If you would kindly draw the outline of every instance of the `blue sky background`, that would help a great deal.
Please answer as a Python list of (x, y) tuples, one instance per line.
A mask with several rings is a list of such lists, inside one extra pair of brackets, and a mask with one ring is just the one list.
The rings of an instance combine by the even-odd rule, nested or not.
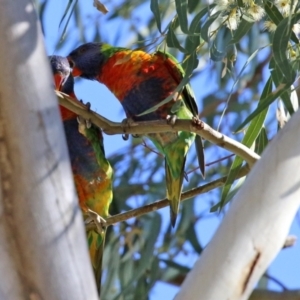
[[(45, 41), (47, 54), (50, 55), (55, 54), (65, 56), (74, 48), (78, 45), (78, 32), (74, 26), (74, 22), (72, 20), (67, 33), (68, 37), (68, 41), (61, 49), (57, 50), (56, 46), (61, 34), (62, 30), (59, 26), (60, 21), (68, 1), (53, 1), (49, 0), (46, 9), (44, 20)], [(111, 120), (116, 121), (120, 121), (124, 119), (125, 115), (120, 104), (105, 86), (98, 83), (85, 80), (76, 80), (75, 90), (77, 97), (85, 102), (89, 101), (92, 105), (92, 109)], [(282, 250), (270, 267), (268, 273), (280, 281), (289, 289), (300, 289), (300, 246), (298, 242), (293, 248)], [(108, 23), (101, 21), (101, 27), (100, 31), (106, 33), (106, 37), (110, 43), (114, 44), (117, 34), (121, 36), (118, 46), (126, 46), (131, 47), (130, 42), (132, 38), (129, 21), (117, 19)], [(211, 77), (208, 72), (203, 72), (203, 74), (192, 79), (191, 83), (197, 98), (199, 107), (201, 108), (201, 99), (212, 91), (216, 89), (218, 81)], [(205, 219), (197, 223), (197, 230), (202, 244), (207, 244), (218, 226), (218, 219), (215, 217)], [(161, 300), (172, 299), (179, 288), (160, 282), (153, 289), (150, 299)], [(93, 24), (94, 20), (104, 18), (106, 18), (91, 5), (93, 1), (79, 0), (79, 4), (81, 9), (81, 13), (86, 21), (84, 24)], [(105, 148), (108, 156), (116, 153), (120, 148), (128, 146), (128, 142), (124, 141), (120, 135), (109, 136), (105, 135)], [(135, 13), (138, 16), (145, 18), (151, 13), (149, 7), (149, 2), (145, 2)], [(300, 217), (298, 215), (293, 223), (290, 233), (299, 236), (300, 232)], [(192, 256), (187, 257), (181, 256), (182, 263), (192, 267), (197, 259), (196, 255)], [(197, 209), (201, 211), (210, 209), (207, 205), (208, 201), (197, 201)], [(89, 29), (88, 25), (85, 30), (91, 41), (94, 35), (94, 25)], [(207, 162), (213, 161), (213, 150), (206, 151)], [(168, 208), (162, 210), (162, 214), (166, 216), (164, 223), (164, 227), (168, 221), (169, 215)], [(270, 281), (269, 287), (276, 290), (282, 290), (278, 285)], [(113, 11), (108, 2), (107, 8), (112, 11), (108, 13), (108, 17)], [(213, 194), (209, 193), (204, 197), (212, 197)]]

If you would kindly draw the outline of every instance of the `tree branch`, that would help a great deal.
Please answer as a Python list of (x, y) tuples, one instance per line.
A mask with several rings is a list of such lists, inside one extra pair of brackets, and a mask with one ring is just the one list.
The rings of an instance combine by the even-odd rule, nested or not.
[[(113, 216), (106, 219), (106, 225), (108, 226), (113, 225), (117, 223), (125, 221), (131, 218), (138, 217), (151, 212), (156, 211), (169, 205), (169, 201), (165, 198), (166, 199), (159, 200), (155, 202), (145, 206), (122, 213)], [(185, 201), (197, 195), (205, 193), (223, 185), (227, 181), (227, 176), (218, 179), (202, 186), (198, 187), (182, 193), (181, 197), (181, 201)], [(249, 170), (248, 166), (241, 167), (241, 169), (236, 179), (240, 178), (248, 174)], [(86, 224), (86, 230), (96, 230), (96, 227), (94, 223)]]
[(73, 99), (66, 95), (57, 91), (56, 92), (60, 104), (81, 116), (89, 120), (94, 124), (99, 127), (107, 134), (144, 134), (174, 131), (174, 132), (183, 130), (193, 132), (214, 144), (227, 150), (239, 156), (247, 162), (251, 168), (260, 157), (259, 155), (244, 145), (211, 128), (209, 125), (201, 121), (196, 122), (191, 120), (176, 120), (176, 124), (172, 125), (168, 124), (166, 120), (141, 122), (130, 122), (129, 126), (121, 123), (113, 122), (94, 112), (89, 110), (89, 109), (80, 103), (76, 104)]
[(220, 299), (247, 300), (258, 281), (277, 254), (282, 248), (300, 204), (300, 169), (295, 167), (300, 164), (300, 140), (295, 138), (299, 132), (300, 122), (300, 111), (297, 111), (285, 126), (276, 136), (264, 151), (261, 160), (254, 166), (245, 183), (239, 190), (232, 201), (229, 209), (213, 237), (184, 281), (179, 292), (176, 296), (175, 300), (190, 299), (198, 299), (201, 290), (201, 299)]

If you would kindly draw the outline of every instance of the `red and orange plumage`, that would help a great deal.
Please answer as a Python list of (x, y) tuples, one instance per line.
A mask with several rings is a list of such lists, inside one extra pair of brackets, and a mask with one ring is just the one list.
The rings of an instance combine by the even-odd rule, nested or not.
[[(119, 48), (100, 43), (87, 43), (72, 51), (68, 57), (73, 70), (71, 74), (92, 80), (96, 80), (106, 85), (122, 104), (128, 118), (138, 121), (163, 120), (169, 115), (182, 119), (191, 119), (198, 116), (197, 106), (190, 86), (186, 85), (181, 91), (174, 93), (184, 75), (183, 70), (175, 58), (168, 54), (159, 51), (150, 54), (140, 50), (131, 50), (124, 48)], [(195, 133), (181, 131), (177, 132), (171, 132), (147, 134), (158, 149), (165, 157), (165, 161), (167, 192), (167, 197), (170, 202), (171, 212), (171, 222), (174, 227), (178, 211), (184, 174), (184, 167), (187, 153), (195, 138)], [(204, 156), (201, 138), (197, 136), (196, 143), (201, 170), (204, 174)], [(146, 114), (142, 114), (158, 104), (173, 94), (173, 99), (159, 107), (155, 110)]]
[[(89, 128), (83, 123), (78, 125), (77, 114), (60, 105), (60, 109), (64, 127), (74, 180), (78, 196), (80, 206), (83, 212), (86, 213), (91, 210), (106, 219), (109, 215), (108, 210), (113, 197), (112, 184), (113, 171), (105, 155), (103, 144), (103, 138), (101, 130), (92, 124)], [(51, 56), (50, 61), (54, 76), (54, 80), (56, 89), (68, 94), (77, 105), (85, 106), (77, 100), (73, 90), (74, 80), (70, 72), (69, 64), (66, 58), (58, 56)], [(96, 278), (98, 288), (100, 291), (101, 271), (101, 266), (105, 234), (104, 228), (100, 235), (94, 231), (88, 231), (88, 240), (90, 255)]]

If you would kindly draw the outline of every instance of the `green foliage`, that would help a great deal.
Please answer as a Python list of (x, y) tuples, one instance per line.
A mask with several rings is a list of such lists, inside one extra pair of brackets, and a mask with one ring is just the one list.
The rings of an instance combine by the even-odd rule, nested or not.
[(150, 8), (155, 18), (156, 23), (159, 31), (161, 34), (161, 20), (159, 8), (158, 1), (154, 0), (151, 0)]
[[(175, 91), (180, 91), (191, 79), (195, 88), (201, 85), (200, 93), (197, 97), (200, 109), (200, 117), (211, 126), (232, 137), (261, 154), (277, 130), (276, 107), (273, 102), (282, 101), (287, 115), (292, 115), (298, 108), (298, 97), (293, 84), (298, 75), (300, 53), (297, 26), (300, 15), (296, 6), (287, 12), (274, 5), (274, 1), (265, 0), (253, 2), (241, 0), (235, 1), (224, 1), (208, 5), (206, 1), (184, 0), (166, 1), (150, 0), (144, 8), (145, 17), (136, 18), (135, 12), (145, 5), (141, 0), (110, 2), (106, 3), (111, 12), (105, 17), (95, 10), (95, 16), (87, 18), (82, 12), (82, 7), (88, 2), (77, 0), (70, 0), (61, 14), (61, 36), (65, 38), (58, 44), (57, 49), (69, 43), (73, 45), (92, 40), (117, 43), (121, 42), (130, 47), (136, 46), (151, 51), (158, 48), (162, 51), (168, 51), (178, 58), (186, 74)], [(119, 224), (108, 230), (104, 261), (103, 299), (148, 299), (152, 288), (158, 280), (179, 285), (192, 266), (181, 264), (177, 257), (184, 255), (200, 255), (203, 249), (201, 230), (199, 224), (212, 217), (218, 219), (220, 215), (211, 213), (219, 211), (230, 201), (246, 179), (235, 182), (236, 176), (244, 162), (240, 157), (222, 159), (229, 154), (214, 145), (205, 142), (206, 153), (210, 164), (207, 169), (205, 182), (201, 177), (197, 167), (195, 152), (190, 152), (186, 169), (189, 181), (185, 183), (185, 189), (191, 189), (222, 176), (229, 175), (223, 188), (210, 193), (208, 198), (203, 195), (187, 200), (182, 206), (177, 229), (172, 230), (170, 225), (163, 222), (167, 213), (153, 213)], [(151, 203), (165, 197), (165, 184), (163, 170), (163, 158), (151, 150), (151, 144), (144, 146), (141, 139), (131, 139), (130, 145), (109, 158), (115, 170), (114, 200), (110, 212), (113, 215)], [(112, 25), (117, 19), (121, 24), (130, 24), (127, 42), (119, 31), (109, 32), (101, 29), (104, 24)], [(47, 0), (38, 4), (38, 10), (42, 23), (47, 13)], [(77, 40), (70, 41), (69, 30), (73, 21), (77, 24), (71, 31), (76, 32)], [(172, 94), (159, 104), (143, 113), (149, 113), (172, 99)]]

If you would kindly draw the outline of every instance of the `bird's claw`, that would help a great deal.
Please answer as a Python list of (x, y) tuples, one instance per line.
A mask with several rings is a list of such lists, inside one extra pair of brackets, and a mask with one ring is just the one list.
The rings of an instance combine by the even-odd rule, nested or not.
[(122, 138), (125, 142), (126, 141), (129, 139), (129, 134), (125, 133), (123, 135), (122, 133)]
[(168, 124), (173, 126), (174, 125), (175, 125), (177, 118), (177, 116), (175, 115), (167, 115), (166, 120)]
[(82, 99), (78, 100), (84, 105), (86, 106), (86, 110), (89, 111), (91, 110), (91, 103), (90, 102), (84, 103)]
[(193, 124), (198, 128), (201, 129), (205, 128), (204, 127), (204, 122), (200, 120), (198, 116), (193, 116), (192, 119)]
[(106, 220), (99, 215), (99, 214), (94, 211), (90, 209), (88, 209), (86, 214), (87, 216), (85, 219), (85, 223), (87, 227), (92, 221), (96, 226), (96, 231), (100, 234), (101, 234), (106, 226)]
[(85, 105), (87, 109), (87, 111), (90, 111), (91, 109), (91, 103), (89, 102), (88, 101)]
[(78, 127), (78, 131), (84, 136), (86, 136), (86, 130), (90, 128), (91, 126), (91, 122), (88, 120), (87, 120), (80, 116), (77, 116), (77, 120), (79, 124)]
[(123, 119), (121, 123), (122, 123), (123, 132), (125, 132), (122, 135), (123, 140), (125, 140), (125, 141), (129, 139), (129, 135), (130, 134), (126, 133), (126, 127), (130, 128), (130, 127), (133, 122), (134, 121), (130, 118), (125, 118), (127, 119)]
[(91, 128), (92, 124), (90, 120), (88, 119), (86, 119), (79, 115), (78, 117), (77, 115), (77, 121), (79, 125), (79, 133), (80, 131), (83, 135), (84, 130), (87, 129)]

